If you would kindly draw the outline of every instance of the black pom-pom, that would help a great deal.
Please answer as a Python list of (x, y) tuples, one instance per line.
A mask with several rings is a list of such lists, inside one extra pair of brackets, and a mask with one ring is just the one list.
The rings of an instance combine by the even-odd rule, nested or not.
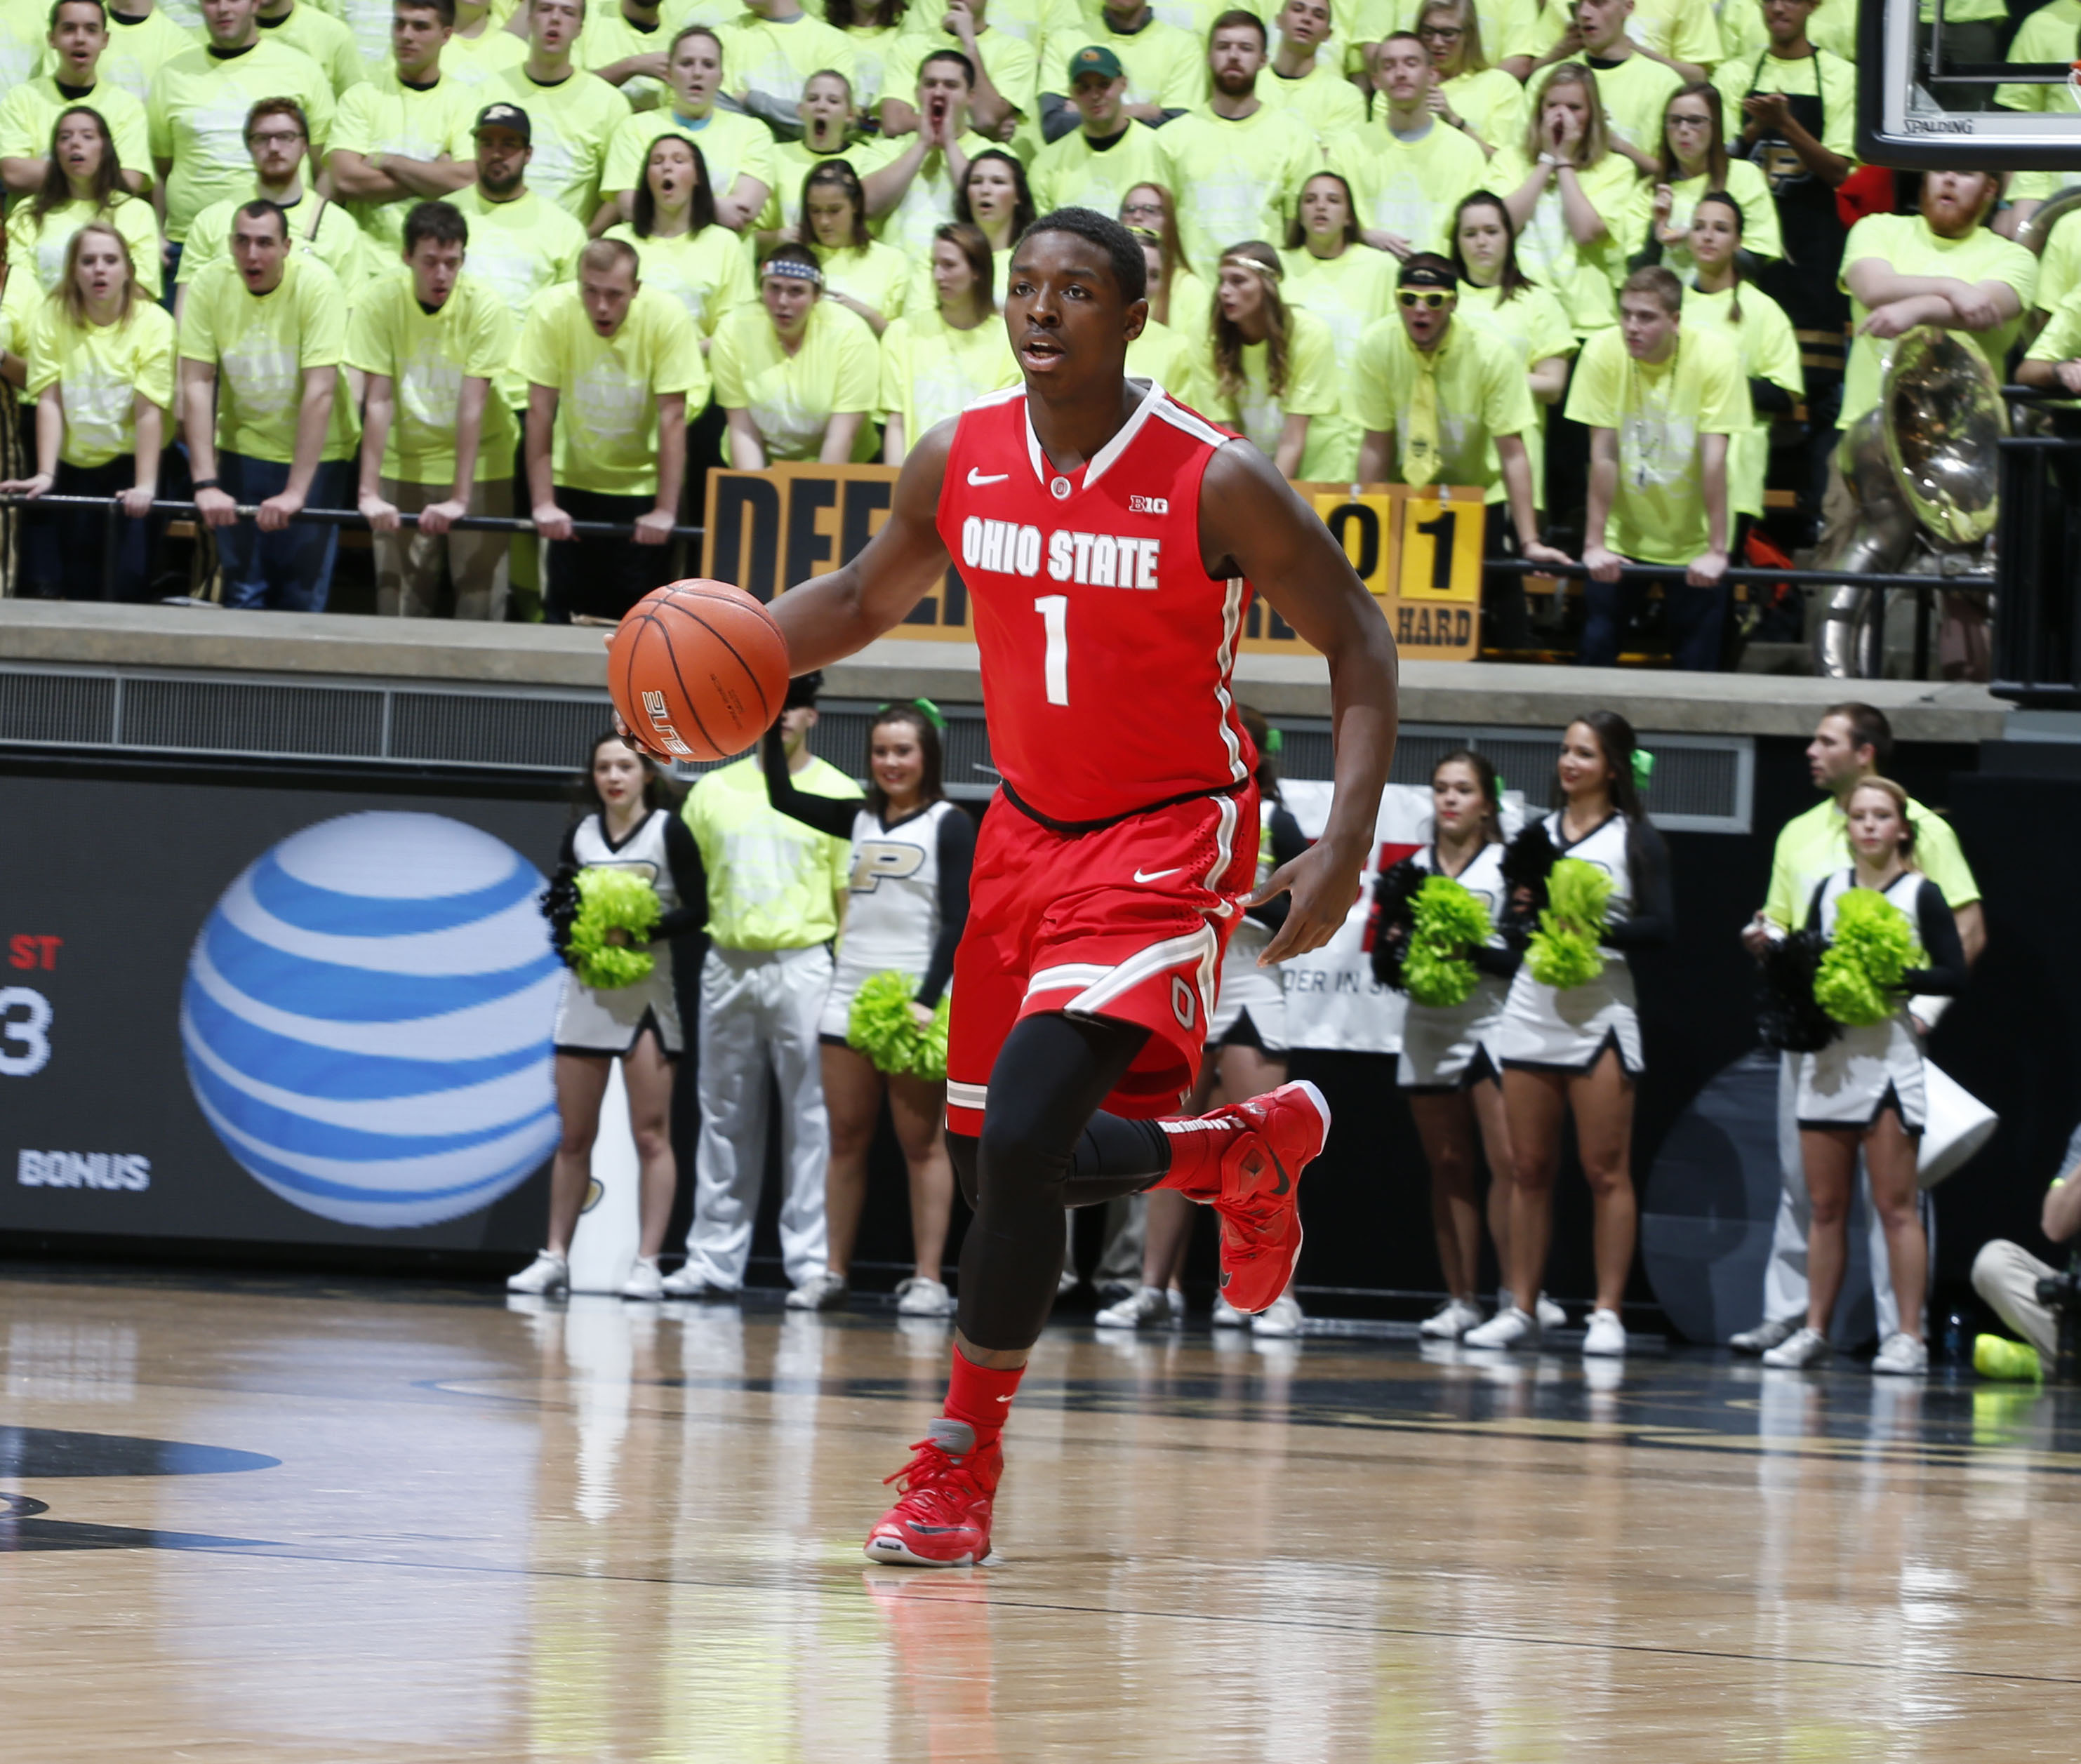
[(1418, 866), (1411, 858), (1405, 858), (1377, 875), (1368, 934), (1373, 976), (1381, 984), (1400, 990), (1402, 985), (1402, 962), (1407, 951), (1413, 920), (1413, 900), (1429, 872)]
[(570, 947), (573, 922), (583, 902), (575, 884), (580, 866), (566, 860), (555, 871), (548, 888), (537, 901), (550, 926), (553, 944), (561, 959), (568, 965), (574, 965)]
[(1757, 1002), (1757, 1022), (1759, 1037), (1765, 1046), (1777, 1051), (1797, 1053), (1819, 1052), (1839, 1035), (1841, 1027), (1814, 1002), (1814, 981), (1828, 943), (1818, 930), (1804, 930), (1773, 941), (1760, 960)]
[(1520, 948), (1537, 924), (1540, 913), (1549, 905), (1549, 876), (1559, 856), (1549, 834), (1543, 818), (1528, 824), (1507, 847), (1499, 864), (1508, 897), (1501, 927), (1507, 939)]

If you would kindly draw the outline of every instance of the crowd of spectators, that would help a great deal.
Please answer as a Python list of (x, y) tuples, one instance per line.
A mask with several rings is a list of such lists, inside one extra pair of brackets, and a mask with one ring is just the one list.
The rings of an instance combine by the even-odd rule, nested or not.
[[(89, 598), (151, 591), (157, 498), (194, 500), (230, 605), (322, 608), (338, 532), (303, 510), (355, 508), (375, 531), (380, 609), (482, 618), (609, 618), (669, 573), (708, 465), (901, 460), (922, 430), (1017, 376), (999, 322), (1014, 240), (1038, 212), (1077, 204), (1119, 216), (1146, 242), (1151, 317), (1129, 360), (1308, 481), (1473, 482), (1488, 493), (1493, 553), (1580, 559), (1593, 577), (1583, 653), (1609, 660), (1637, 608), (1626, 562), (1672, 565), (1667, 635), (1682, 666), (1720, 666), (1729, 625), (1726, 580), (1775, 478), (1794, 540), (1844, 515), (1835, 439), (1875, 397), (1883, 341), (1919, 322), (1969, 332), (1999, 372), (2033, 315), (2051, 317), (2026, 376), (2081, 380), (2081, 231), (2062, 221), (2037, 258), (2013, 236), (2055, 188), (2053, 174), (1932, 173), (1912, 188), (1858, 174), (1853, 156), (1855, 6), (1831, 0), (1294, 0), (1223, 9), (1216, 0), (41, 0), (0, 9), (0, 174), (9, 195), (0, 374), (19, 390), (5, 481), (17, 494), (122, 498), (127, 519), (111, 556), (103, 512), (48, 510), (27, 524), (18, 591)], [(1979, 0), (1989, 54), (2068, 59), (2071, 0), (2013, 16)], [(1525, 642), (1523, 594), (1507, 575), (1486, 596), (1490, 642)], [(521, 516), (548, 546), (461, 529), (463, 514)], [(2065, 88), (2024, 82), (1996, 88), (1995, 104), (2037, 110)], [(574, 521), (623, 528), (575, 561)]]

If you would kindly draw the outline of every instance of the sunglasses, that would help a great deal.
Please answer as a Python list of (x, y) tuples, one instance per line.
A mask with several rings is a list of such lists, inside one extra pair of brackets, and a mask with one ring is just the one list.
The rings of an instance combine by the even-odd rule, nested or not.
[(1403, 307), (1412, 309), (1420, 305), (1436, 310), (1443, 308), (1455, 296), (1441, 291), (1423, 291), (1405, 288), (1398, 292), (1399, 304)]

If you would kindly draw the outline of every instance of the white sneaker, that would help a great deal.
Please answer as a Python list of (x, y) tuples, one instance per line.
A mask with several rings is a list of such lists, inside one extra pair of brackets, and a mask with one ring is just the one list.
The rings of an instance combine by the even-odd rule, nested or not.
[(1434, 1339), (1455, 1340), (1483, 1321), (1479, 1307), (1472, 1302), (1451, 1299), (1419, 1325), (1420, 1335)]
[(1886, 1338), (1871, 1364), (1874, 1375), (1918, 1376), (1926, 1375), (1929, 1366), (1926, 1344), (1898, 1331)]
[(1218, 1329), (1241, 1329), (1249, 1326), (1251, 1321), (1249, 1317), (1228, 1304), (1224, 1297), (1217, 1292), (1213, 1301), (1211, 1321), (1213, 1327)]
[(662, 1279), (662, 1287), (663, 1296), (671, 1299), (699, 1299), (705, 1291), (704, 1283), (691, 1262)]
[(662, 1300), (665, 1295), (664, 1283), (656, 1258), (637, 1258), (620, 1291), (620, 1296), (626, 1300), (654, 1301)]
[(1764, 1351), (1760, 1357), (1764, 1366), (1781, 1368), (1801, 1368), (1827, 1358), (1832, 1350), (1825, 1336), (1810, 1327), (1802, 1326), (1780, 1343)]
[(850, 1293), (847, 1278), (826, 1270), (809, 1277), (788, 1293), (783, 1303), (788, 1309), (822, 1312), (842, 1307)]
[(1467, 1331), (1461, 1338), (1464, 1346), (1483, 1349), (1506, 1349), (1521, 1346), (1536, 1347), (1539, 1344), (1543, 1329), (1537, 1319), (1513, 1304), (1499, 1311), (1490, 1320)]
[(1254, 1337), (1280, 1339), (1298, 1337), (1301, 1333), (1304, 1313), (1289, 1290), (1252, 1319), (1251, 1325)]
[(952, 1296), (943, 1282), (926, 1277), (912, 1276), (902, 1282), (896, 1290), (898, 1314), (905, 1316), (942, 1317), (952, 1314), (955, 1308)]
[(1094, 1321), (1099, 1328), (1133, 1329), (1175, 1326), (1181, 1320), (1174, 1312), (1169, 1294), (1163, 1288), (1145, 1286), (1132, 1296), (1099, 1311)]
[(1551, 1299), (1544, 1291), (1536, 1299), (1535, 1313), (1543, 1329), (1550, 1330), (1566, 1327), (1569, 1320), (1567, 1313), (1562, 1305)]
[(1801, 1319), (1793, 1317), (1776, 1320), (1766, 1319), (1753, 1329), (1736, 1334), (1730, 1338), (1728, 1346), (1737, 1353), (1761, 1356), (1789, 1342), (1804, 1328)]
[(1589, 1356), (1623, 1356), (1627, 1351), (1627, 1333), (1617, 1313), (1606, 1308), (1594, 1309), (1588, 1318), (1582, 1352)]
[(544, 1250), (528, 1267), (508, 1279), (506, 1289), (511, 1293), (527, 1295), (546, 1295), (569, 1292), (569, 1272), (567, 1258)]

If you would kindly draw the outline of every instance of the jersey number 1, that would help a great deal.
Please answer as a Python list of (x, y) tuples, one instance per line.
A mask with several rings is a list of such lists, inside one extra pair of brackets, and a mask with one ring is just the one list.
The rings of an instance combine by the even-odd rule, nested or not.
[(1038, 597), (1033, 605), (1042, 617), (1045, 637), (1045, 685), (1047, 704), (1066, 707), (1069, 703), (1067, 674), (1067, 619), (1068, 598), (1063, 594)]

